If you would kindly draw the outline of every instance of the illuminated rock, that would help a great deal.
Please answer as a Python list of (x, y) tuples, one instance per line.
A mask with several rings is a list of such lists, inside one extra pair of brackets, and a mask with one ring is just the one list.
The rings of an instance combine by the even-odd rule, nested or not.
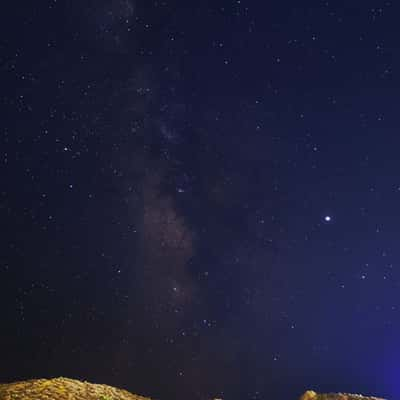
[(307, 391), (301, 396), (300, 400), (386, 400), (384, 399), (375, 397), (365, 396), (358, 394), (336, 393), (319, 394), (311, 390), (308, 391)]
[[(133, 394), (125, 390), (116, 388), (108, 385), (88, 383), (88, 382), (60, 377), (51, 379), (35, 379), (4, 384), (0, 384), (0, 400), (152, 400), (149, 398)], [(337, 393), (319, 394), (314, 391), (310, 390), (301, 395), (300, 400), (386, 400), (381, 398), (364, 396), (356, 394)], [(223, 399), (213, 399), (217, 400)]]
[(125, 390), (119, 389), (111, 386), (86, 382), (82, 382), (78, 380), (59, 377), (52, 379), (37, 379), (4, 384), (0, 384), (0, 400), (151, 400), (148, 398), (136, 395)]

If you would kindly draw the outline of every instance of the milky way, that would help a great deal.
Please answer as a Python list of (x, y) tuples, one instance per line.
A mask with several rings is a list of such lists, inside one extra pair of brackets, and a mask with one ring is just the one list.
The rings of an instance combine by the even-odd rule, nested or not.
[(398, 102), (398, 6), (382, 1), (350, 1), (345, 4), (245, 1), (194, 2), (123, 0), (56, 1), (8, 4), (3, 14), (1, 47), (2, 95), (1, 164), (3, 168), (0, 204), (3, 237), (0, 261), (0, 308), (2, 319), (0, 350), (8, 369), (0, 369), (0, 381), (49, 376), (66, 376), (115, 385), (158, 399), (235, 399), (296, 398), (308, 388), (321, 392), (361, 392), (389, 398), (398, 398), (397, 367), (399, 326), (398, 209), (399, 195), (397, 106)]

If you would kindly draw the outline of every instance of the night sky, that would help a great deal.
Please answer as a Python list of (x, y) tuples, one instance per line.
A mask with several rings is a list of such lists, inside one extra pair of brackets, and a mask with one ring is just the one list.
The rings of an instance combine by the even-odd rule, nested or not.
[(0, 19), (1, 121), (0, 150), (1, 176), (0, 199), (1, 242), (0, 263), (0, 383), (31, 378), (63, 376), (112, 385), (161, 400), (207, 400), (216, 397), (231, 400), (297, 399), (307, 388), (323, 392), (354, 392), (390, 398), (400, 398), (400, 138), (399, 134), (400, 74), (400, 5), (390, 1), (376, 1), (146, 0), (41, 0), (4, 3)]

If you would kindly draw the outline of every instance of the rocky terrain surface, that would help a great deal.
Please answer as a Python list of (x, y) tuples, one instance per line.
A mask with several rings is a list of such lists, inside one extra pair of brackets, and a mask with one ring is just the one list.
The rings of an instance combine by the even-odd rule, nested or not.
[(133, 394), (127, 391), (110, 386), (101, 384), (95, 384), (61, 377), (52, 379), (37, 379), (4, 384), (0, 384), (0, 400), (151, 400), (148, 398)]
[(336, 393), (319, 394), (311, 390), (306, 392), (301, 396), (300, 400), (386, 400), (381, 398), (364, 396), (359, 394)]
[[(125, 390), (116, 388), (108, 385), (96, 384), (62, 377), (50, 379), (35, 379), (10, 383), (0, 384), (0, 400), (152, 400), (148, 398), (133, 394)], [(338, 393), (319, 394), (310, 390), (303, 394), (299, 400), (385, 400), (377, 397), (366, 397), (361, 395)]]

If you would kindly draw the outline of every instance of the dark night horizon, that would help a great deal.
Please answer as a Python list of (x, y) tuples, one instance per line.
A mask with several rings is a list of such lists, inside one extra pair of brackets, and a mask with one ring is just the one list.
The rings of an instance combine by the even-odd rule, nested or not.
[(5, 5), (1, 23), (2, 111), (0, 217), (3, 225), (0, 264), (1, 357), (0, 382), (62, 376), (111, 385), (157, 399), (296, 399), (305, 391), (361, 393), (391, 399), (399, 398), (400, 271), (399, 225), (400, 173), (398, 113), (400, 77), (399, 5), (389, 1), (278, 1), (238, 1), (45, 0)]

